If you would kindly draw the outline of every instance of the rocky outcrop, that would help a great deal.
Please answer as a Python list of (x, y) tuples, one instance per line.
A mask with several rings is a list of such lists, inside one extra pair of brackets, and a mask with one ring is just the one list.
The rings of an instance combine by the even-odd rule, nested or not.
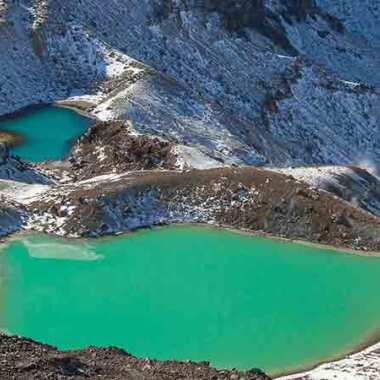
[[(290, 53), (295, 55), (298, 53), (291, 44), (287, 37), (285, 28), (282, 25), (278, 17), (266, 7), (264, 0), (205, 0), (191, 1), (185, 1), (185, 9), (193, 9), (197, 11), (206, 13), (214, 12), (220, 15), (222, 19), (224, 28), (229, 32), (240, 33), (248, 28), (252, 28), (271, 40), (276, 44)], [(157, 15), (168, 18), (174, 14), (180, 12), (182, 8), (179, 6), (175, 6), (176, 1), (167, 0), (156, 4), (155, 10)], [(161, 4), (159, 8), (157, 4)]]
[(156, 138), (132, 135), (128, 124), (124, 122), (120, 121), (119, 122), (99, 123), (87, 131), (78, 142), (74, 148), (69, 160), (72, 167), (72, 176), (77, 180), (82, 180), (110, 173), (120, 173), (137, 170), (168, 169), (174, 169), (176, 166), (176, 158), (174, 153), (172, 144)]
[[(314, 19), (319, 17), (327, 22), (333, 30), (344, 33), (344, 25), (338, 18), (321, 9), (317, 4), (315, 0), (287, 0), (276, 3), (263, 0), (199, 0), (197, 1), (191, 0), (184, 1), (185, 9), (193, 9), (205, 12), (215, 12), (222, 16), (224, 27), (231, 32), (241, 32), (247, 28), (253, 28), (264, 36), (272, 40), (274, 44), (284, 49), (290, 54), (297, 55), (298, 51), (294, 47), (288, 37), (286, 29), (282, 23), (281, 17), (288, 23), (292, 24), (294, 21), (301, 22), (305, 22), (309, 16)], [(155, 15), (159, 18), (167, 18), (183, 9), (178, 3), (172, 0), (166, 0), (154, 3)]]
[(101, 349), (91, 348), (81, 351), (60, 352), (51, 346), (43, 345), (30, 340), (0, 335), (0, 379), (5, 380), (79, 380), (83, 379), (122, 380), (175, 380), (179, 379), (204, 380), (218, 379), (223, 380), (241, 379), (250, 380), (271, 380), (262, 371), (253, 369), (245, 372), (241, 372), (234, 370), (217, 370), (210, 367), (208, 363), (180, 362), (169, 361), (165, 362), (146, 359), (138, 359), (119, 349), (113, 348), (107, 348)]

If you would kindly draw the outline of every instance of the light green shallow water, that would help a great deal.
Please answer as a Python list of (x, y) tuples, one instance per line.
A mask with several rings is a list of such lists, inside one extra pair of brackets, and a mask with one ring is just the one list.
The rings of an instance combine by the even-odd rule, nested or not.
[(89, 126), (91, 121), (88, 119), (71, 110), (52, 106), (48, 106), (40, 109), (31, 111), (16, 118), (0, 122), (0, 130), (16, 133), (24, 138), (24, 142), (20, 145), (12, 148), (12, 154), (20, 156), (23, 159), (32, 162), (38, 162), (48, 160), (60, 160), (69, 152), (72, 142), (82, 134)]
[(349, 351), (373, 335), (380, 325), (380, 298), (379, 293), (380, 259), (357, 256), (206, 228), (179, 226), (94, 241), (69, 242), (39, 235), (25, 236), (13, 242), (0, 253), (1, 284), (0, 289), (1, 310), (0, 327), (8, 332), (28, 337), (66, 349), (82, 348), (91, 345), (103, 346), (116, 345), (139, 357), (186, 360), (208, 360), (216, 367), (261, 368), (273, 374), (315, 364), (321, 361)]

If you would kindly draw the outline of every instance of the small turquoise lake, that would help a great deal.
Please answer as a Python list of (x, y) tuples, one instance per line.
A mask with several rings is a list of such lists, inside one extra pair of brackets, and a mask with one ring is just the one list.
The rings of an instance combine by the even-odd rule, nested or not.
[(77, 138), (90, 126), (91, 120), (71, 110), (63, 108), (50, 106), (28, 111), (14, 118), (0, 121), (0, 131), (12, 132), (20, 136), (24, 141), (20, 144), (12, 148), (12, 154), (18, 156), (27, 161), (35, 163), (47, 160), (59, 160), (64, 158), (69, 152), (73, 142)]
[(186, 226), (175, 226), (104, 239), (73, 241), (38, 235), (20, 235), (1, 247), (0, 256), (0, 329), (9, 333), (28, 337), (66, 350), (83, 348), (89, 346), (118, 346), (137, 356), (149, 358), (206, 361), (219, 368), (260, 368), (272, 374), (294, 371), (302, 367), (308, 367), (351, 351), (375, 338), (380, 326), (380, 298), (379, 293), (380, 259), (261, 238), (210, 228)]

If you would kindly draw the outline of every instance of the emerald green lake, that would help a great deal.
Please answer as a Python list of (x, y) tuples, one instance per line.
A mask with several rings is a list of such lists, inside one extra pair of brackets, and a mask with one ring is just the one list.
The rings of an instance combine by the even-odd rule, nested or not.
[(81, 135), (89, 126), (91, 122), (90, 119), (86, 118), (71, 110), (63, 108), (49, 106), (21, 114), (21, 116), (0, 122), (0, 131), (14, 132), (23, 138), (23, 143), (12, 148), (12, 154), (20, 156), (24, 160), (32, 162), (38, 162), (48, 160), (61, 160), (69, 151), (73, 141)]
[(178, 226), (139, 232), (134, 234), (90, 241), (67, 241), (41, 235), (20, 236), (2, 247), (0, 254), (0, 329), (57, 346), (64, 350), (82, 348), (89, 345), (104, 346), (118, 346), (137, 356), (164, 359), (207, 361), (219, 368), (236, 367), (241, 369), (260, 368), (272, 374), (295, 370), (349, 352), (375, 335), (380, 325), (380, 298), (379, 293), (380, 259), (353, 255), (295, 244), (254, 237), (208, 228)]

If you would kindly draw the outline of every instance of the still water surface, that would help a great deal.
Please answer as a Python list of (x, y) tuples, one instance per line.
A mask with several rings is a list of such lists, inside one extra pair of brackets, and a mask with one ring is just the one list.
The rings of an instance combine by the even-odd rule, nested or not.
[(48, 160), (59, 160), (64, 158), (68, 153), (74, 140), (77, 138), (89, 127), (91, 120), (71, 110), (63, 108), (49, 106), (28, 112), (10, 120), (0, 121), (0, 131), (14, 132), (21, 137), (24, 142), (12, 148), (12, 154), (20, 156), (24, 160), (32, 162), (38, 162)]
[(42, 235), (20, 236), (0, 251), (1, 284), (0, 289), (0, 328), (11, 333), (28, 337), (66, 349), (74, 349), (94, 345), (101, 346), (116, 345), (139, 357), (187, 360), (209, 360), (215, 367), (261, 368), (272, 374), (311, 365), (349, 351), (375, 334), (380, 324), (380, 298), (379, 293), (380, 259), (352, 255), (208, 228), (178, 226), (92, 241), (66, 241)]

